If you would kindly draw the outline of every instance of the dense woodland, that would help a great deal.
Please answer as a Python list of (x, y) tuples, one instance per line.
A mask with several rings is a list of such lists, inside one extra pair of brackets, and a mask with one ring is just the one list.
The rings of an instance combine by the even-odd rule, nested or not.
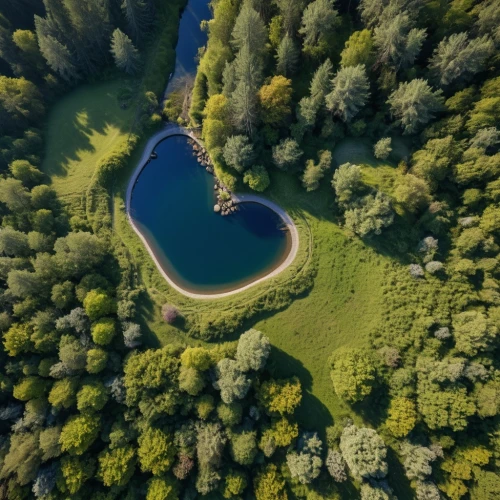
[[(272, 347), (265, 334), (250, 328), (235, 341), (199, 347), (171, 345), (155, 349), (145, 347), (135, 302), (143, 291), (135, 271), (104, 225), (71, 213), (58, 198), (40, 167), (44, 151), (44, 122), (52, 104), (77, 85), (121, 74), (137, 82), (124, 90), (121, 102), (137, 110), (132, 139), (125, 150), (109, 155), (98, 166), (97, 180), (102, 191), (126, 162), (137, 140), (158, 124), (165, 69), (172, 61), (173, 41), (162, 33), (175, 31), (179, 6), (168, 0), (4, 0), (0, 6), (0, 329), (3, 341), (0, 357), (0, 497), (11, 499), (129, 499), (254, 498), (258, 500), (358, 498), (363, 500), (465, 498), (486, 500), (500, 498), (500, 374), (498, 360), (500, 312), (500, 8), (497, 0), (366, 0), (347, 2), (288, 0), (212, 0), (213, 19), (204, 23), (210, 38), (201, 55), (188, 113), (191, 126), (202, 126), (202, 136), (220, 178), (229, 188), (268, 190), (276, 169), (298, 177), (308, 193), (328, 184), (333, 215), (344, 231), (397, 261), (384, 287), (384, 322), (364, 348), (342, 348), (330, 354), (331, 389), (351, 410), (327, 429), (305, 429), (294, 416), (303, 396), (300, 378), (276, 379), (268, 360)], [(356, 163), (334, 164), (335, 145), (349, 137), (369, 142), (375, 158), (397, 164), (388, 182), (373, 182)], [(172, 305), (164, 304), (163, 319), (174, 326), (187, 319)], [(163, 114), (172, 120), (182, 113), (168, 100)], [(354, 424), (354, 415), (364, 415), (371, 425)], [(147, 68), (147, 54), (153, 52), (153, 63)]]

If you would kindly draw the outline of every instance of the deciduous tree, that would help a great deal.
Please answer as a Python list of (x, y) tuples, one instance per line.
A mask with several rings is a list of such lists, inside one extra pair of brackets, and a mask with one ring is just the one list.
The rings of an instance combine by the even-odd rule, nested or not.
[(213, 386), (220, 391), (221, 398), (227, 405), (235, 401), (235, 400), (244, 398), (250, 387), (251, 380), (246, 375), (239, 367), (237, 361), (226, 358), (218, 362), (216, 369), (216, 373), (217, 379)]
[(291, 81), (283, 76), (279, 75), (272, 78), (269, 84), (261, 87), (258, 93), (261, 112), (262, 122), (271, 125), (279, 125), (290, 115), (291, 111), (290, 105), (292, 93)]
[(376, 370), (373, 361), (367, 352), (361, 349), (355, 348), (342, 348), (335, 351), (330, 358), (331, 368), (332, 366), (331, 376), (336, 394), (341, 398), (351, 403), (360, 401), (370, 394), (376, 382)]
[(259, 331), (251, 329), (241, 335), (237, 345), (236, 360), (241, 370), (245, 372), (252, 370), (260, 370), (264, 368), (271, 349), (271, 346), (268, 338)]
[(110, 487), (115, 486), (122, 487), (127, 485), (135, 472), (136, 457), (134, 448), (131, 446), (125, 446), (112, 449), (106, 449), (99, 454), (99, 468), (96, 476), (105, 486)]
[(352, 475), (356, 478), (361, 479), (379, 479), (385, 477), (388, 471), (388, 466), (386, 461), (387, 451), (385, 444), (375, 430), (367, 428), (359, 428), (353, 425), (349, 425), (343, 430), (340, 441), (340, 449)]
[(373, 64), (375, 59), (374, 54), (374, 46), (371, 31), (367, 29), (360, 31), (355, 31), (345, 43), (345, 47), (341, 53), (341, 63), (342, 67), (364, 65), (368, 70)]

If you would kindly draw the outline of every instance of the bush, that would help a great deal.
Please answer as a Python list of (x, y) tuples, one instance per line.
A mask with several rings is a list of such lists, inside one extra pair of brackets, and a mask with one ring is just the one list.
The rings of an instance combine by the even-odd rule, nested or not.
[(168, 304), (164, 304), (162, 307), (162, 311), (161, 311), (163, 319), (169, 324), (173, 324), (180, 315), (179, 311), (178, 310), (175, 306)]
[(252, 190), (259, 192), (263, 192), (270, 184), (270, 179), (267, 171), (264, 166), (260, 165), (256, 165), (250, 169), (245, 172), (243, 179), (244, 183), (249, 185)]
[(107, 186), (122, 169), (127, 166), (130, 156), (134, 149), (138, 141), (138, 137), (134, 135), (131, 135), (126, 142), (123, 143), (98, 161), (95, 173), (97, 181), (101, 186)]
[(388, 158), (392, 150), (391, 143), (392, 142), (391, 138), (382, 138), (375, 144), (374, 149), (374, 156), (379, 159), (383, 159), (384, 160)]
[(201, 125), (203, 118), (203, 111), (208, 94), (207, 83), (207, 79), (205, 75), (202, 71), (197, 71), (191, 98), (191, 106), (189, 111), (189, 115), (192, 126), (197, 127)]

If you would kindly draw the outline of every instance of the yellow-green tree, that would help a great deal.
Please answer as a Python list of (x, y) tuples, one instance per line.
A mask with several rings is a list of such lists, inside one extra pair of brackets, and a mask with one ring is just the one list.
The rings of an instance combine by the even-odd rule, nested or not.
[(254, 491), (256, 500), (287, 500), (288, 496), (285, 489), (285, 481), (274, 464), (269, 464), (261, 472), (257, 474), (254, 480)]
[(151, 472), (155, 475), (159, 475), (163, 474), (169, 470), (173, 464), (176, 452), (174, 446), (172, 437), (159, 429), (149, 427), (141, 434), (138, 440), (139, 446), (137, 453), (139, 458), (140, 465), (143, 472)]
[(395, 397), (390, 401), (389, 414), (386, 423), (388, 430), (397, 438), (407, 436), (414, 427), (416, 423), (417, 415), (415, 402), (410, 399), (403, 397)]
[(262, 120), (265, 124), (274, 125), (282, 123), (291, 113), (291, 105), (290, 107), (292, 93), (291, 80), (279, 75), (272, 78), (269, 84), (262, 86), (258, 93)]
[(365, 350), (357, 348), (340, 348), (333, 353), (330, 359), (332, 369), (331, 376), (336, 394), (341, 398), (351, 403), (355, 403), (360, 401), (370, 394), (376, 382), (376, 369), (373, 360)]
[(259, 389), (257, 397), (266, 410), (268, 414), (272, 415), (279, 414), (280, 416), (293, 414), (296, 409), (300, 404), (302, 399), (302, 391), (300, 382), (297, 377), (292, 377), (294, 378), (277, 380), (273, 379), (264, 382)]
[(93, 414), (82, 414), (72, 416), (68, 419), (62, 429), (60, 437), (60, 442), (62, 450), (67, 452), (72, 455), (82, 455), (90, 446), (98, 436), (100, 428), (100, 416)]
[(136, 461), (135, 451), (132, 446), (125, 446), (110, 450), (106, 448), (99, 456), (99, 469), (96, 477), (103, 482), (105, 486), (109, 487), (114, 486), (125, 486), (134, 474)]

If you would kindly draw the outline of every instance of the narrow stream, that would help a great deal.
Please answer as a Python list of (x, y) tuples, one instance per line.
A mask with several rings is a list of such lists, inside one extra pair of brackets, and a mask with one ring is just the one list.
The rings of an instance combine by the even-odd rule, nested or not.
[(198, 61), (197, 60), (198, 50), (207, 43), (207, 33), (201, 30), (200, 25), (202, 21), (211, 19), (212, 15), (209, 6), (210, 0), (189, 0), (181, 16), (179, 28), (179, 35), (176, 50), (176, 61), (175, 68), (168, 82), (165, 92), (165, 97), (173, 90), (182, 85), (195, 78)]

